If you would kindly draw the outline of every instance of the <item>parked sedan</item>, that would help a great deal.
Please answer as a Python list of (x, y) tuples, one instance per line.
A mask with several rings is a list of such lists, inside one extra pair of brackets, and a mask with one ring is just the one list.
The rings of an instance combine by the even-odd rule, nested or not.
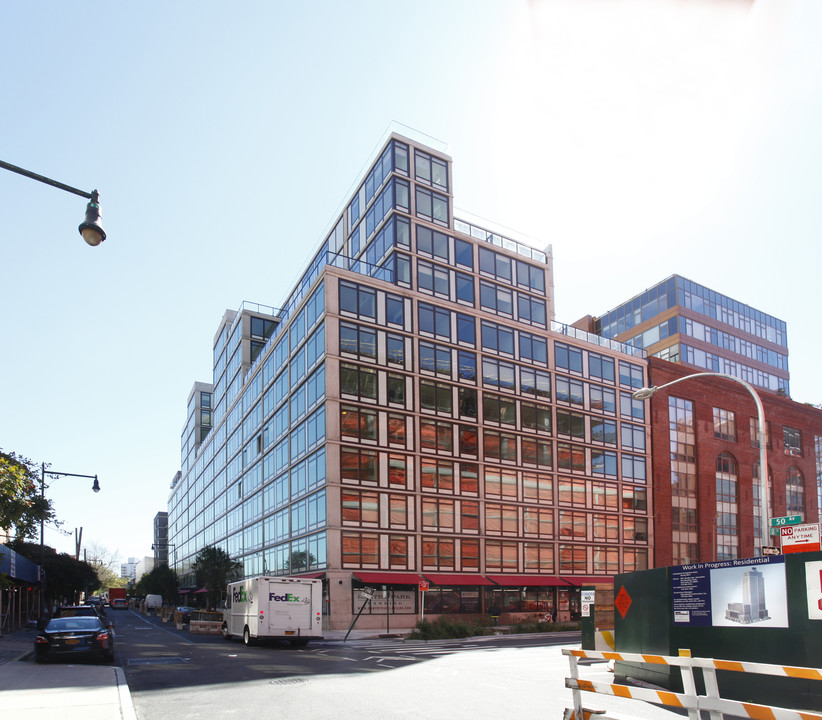
[(191, 617), (191, 613), (196, 611), (196, 608), (187, 606), (178, 606), (176, 609), (177, 613), (180, 613), (182, 623), (190, 623)]
[(114, 657), (114, 635), (112, 627), (107, 627), (98, 616), (70, 616), (53, 618), (44, 629), (37, 634), (34, 643), (35, 658), (38, 663), (54, 657), (89, 657), (112, 662)]

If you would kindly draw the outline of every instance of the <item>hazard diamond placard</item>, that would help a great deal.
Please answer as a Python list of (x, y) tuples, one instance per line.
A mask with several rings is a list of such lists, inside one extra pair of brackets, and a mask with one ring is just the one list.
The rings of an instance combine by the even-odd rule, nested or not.
[(623, 585), (615, 598), (615, 606), (624, 620), (632, 601), (631, 597)]

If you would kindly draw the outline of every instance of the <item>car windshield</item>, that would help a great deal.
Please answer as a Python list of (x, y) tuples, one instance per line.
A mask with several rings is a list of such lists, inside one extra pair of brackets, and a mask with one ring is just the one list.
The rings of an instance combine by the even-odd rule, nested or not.
[(62, 617), (53, 619), (49, 622), (46, 629), (50, 631), (85, 630), (95, 630), (101, 627), (99, 620), (94, 617)]
[(63, 607), (58, 610), (58, 615), (62, 617), (77, 616), (97, 616), (97, 610), (91, 606), (83, 606), (81, 607)]

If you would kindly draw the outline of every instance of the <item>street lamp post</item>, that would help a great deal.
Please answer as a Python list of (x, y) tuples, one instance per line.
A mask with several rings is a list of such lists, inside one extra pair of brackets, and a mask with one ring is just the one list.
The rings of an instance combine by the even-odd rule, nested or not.
[(763, 544), (767, 544), (768, 540), (770, 510), (769, 505), (767, 452), (764, 408), (757, 392), (748, 382), (729, 374), (713, 372), (702, 372), (687, 375), (660, 386), (654, 386), (643, 388), (634, 392), (632, 397), (640, 400), (649, 399), (658, 391), (684, 381), (704, 377), (718, 377), (733, 381), (743, 386), (751, 395), (756, 405), (758, 416), (759, 453), (760, 457), (759, 468), (760, 520), (761, 540)]
[(74, 194), (89, 199), (84, 220), (78, 227), (79, 232), (89, 246), (98, 246), (107, 238), (101, 222), (99, 199), (99, 192), (95, 189), (90, 193), (73, 187), (0, 160), (0, 168), (5, 169)]
[[(44, 518), (41, 518), (40, 537), (40, 569), (43, 574), (41, 581), (41, 613), (42, 611), (42, 604), (45, 598), (45, 594), (46, 578), (44, 568)], [(100, 491), (100, 487), (97, 475), (89, 475), (59, 472), (48, 470), (48, 474), (54, 476), (64, 476), (88, 478), (94, 480), (92, 487), (93, 492), (97, 493)], [(45, 477), (47, 473), (44, 462), (41, 466), (41, 500), (45, 499), (44, 490), (45, 492)]]

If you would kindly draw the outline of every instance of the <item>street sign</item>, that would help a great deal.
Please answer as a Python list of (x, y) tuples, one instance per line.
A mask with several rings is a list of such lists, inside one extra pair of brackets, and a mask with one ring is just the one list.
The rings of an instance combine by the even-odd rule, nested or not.
[(419, 587), (420, 591), (425, 592), (429, 590), (429, 582), (427, 581), (420, 581), (419, 583)]
[(820, 527), (818, 523), (808, 523), (804, 524), (794, 525), (781, 528), (782, 552), (786, 553), (814, 551), (820, 551)]
[(771, 546), (762, 546), (762, 551), (763, 555), (779, 555), (781, 550), (777, 547)]
[(359, 592), (362, 599), (371, 599), (375, 593), (375, 589), (371, 587), (362, 587)]
[(803, 519), (801, 515), (793, 515), (791, 516), (776, 517), (770, 519), (770, 523), (771, 527), (780, 527), (801, 524)]

